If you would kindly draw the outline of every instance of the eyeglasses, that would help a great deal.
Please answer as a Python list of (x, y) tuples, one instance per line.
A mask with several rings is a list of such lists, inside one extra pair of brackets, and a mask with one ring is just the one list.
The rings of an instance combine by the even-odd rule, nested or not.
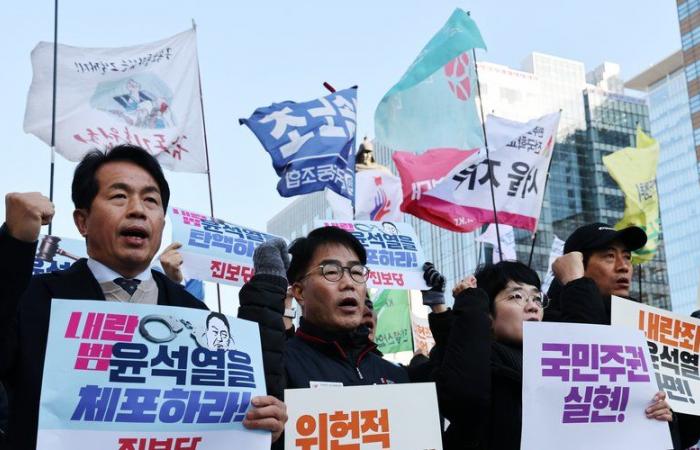
[(533, 294), (532, 296), (526, 297), (520, 292), (516, 292), (509, 294), (506, 298), (507, 301), (515, 302), (520, 306), (524, 306), (529, 300), (540, 308), (545, 309), (549, 304), (549, 299), (547, 295), (543, 293)]
[(369, 276), (370, 270), (365, 266), (361, 264), (357, 264), (350, 266), (341, 266), (340, 264), (331, 262), (320, 265), (302, 277), (299, 281), (303, 280), (319, 269), (320, 269), (322, 276), (328, 281), (333, 282), (337, 282), (341, 280), (345, 270), (347, 270), (352, 280), (357, 283), (365, 283)]

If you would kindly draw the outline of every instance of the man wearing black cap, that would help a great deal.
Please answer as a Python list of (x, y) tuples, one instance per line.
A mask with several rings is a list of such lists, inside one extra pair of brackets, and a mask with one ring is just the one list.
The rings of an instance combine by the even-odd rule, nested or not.
[(643, 247), (647, 240), (646, 234), (640, 227), (632, 226), (618, 231), (603, 223), (593, 223), (579, 228), (571, 234), (565, 243), (563, 256), (556, 259), (552, 266), (556, 281), (551, 287), (548, 294), (552, 301), (545, 311), (544, 321), (552, 321), (603, 324), (610, 324), (610, 296), (615, 295), (628, 298), (634, 269), (631, 263), (631, 252)]
[[(565, 242), (564, 255), (556, 259), (552, 265), (555, 280), (549, 290), (550, 304), (544, 313), (544, 321), (569, 322), (610, 325), (611, 321), (611, 294), (628, 298), (633, 272), (631, 260), (631, 252), (643, 247), (647, 240), (646, 233), (640, 227), (632, 226), (618, 231), (603, 223), (594, 223), (580, 227), (571, 234)], [(700, 417), (674, 413), (673, 421), (669, 424), (675, 450), (685, 449), (695, 443), (700, 437)]]

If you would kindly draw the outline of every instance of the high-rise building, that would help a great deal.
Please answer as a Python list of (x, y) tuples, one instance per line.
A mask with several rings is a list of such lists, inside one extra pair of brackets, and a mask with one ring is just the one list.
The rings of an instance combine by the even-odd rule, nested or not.
[(700, 277), (700, 237), (698, 233), (697, 218), (700, 214), (700, 180), (697, 169), (697, 163), (682, 51), (678, 51), (624, 83), (627, 88), (646, 92), (652, 136), (659, 141), (660, 154), (657, 172), (657, 189), (659, 196), (662, 230), (665, 245), (672, 310), (683, 314), (689, 314), (700, 307), (697, 303), (697, 294)]
[(700, 57), (700, 0), (677, 0), (677, 6), (682, 48), (682, 58), (687, 86), (693, 135), (696, 163), (700, 173)]
[[(554, 236), (564, 239), (577, 227), (587, 223), (600, 221), (614, 224), (623, 216), (624, 196), (602, 165), (602, 155), (635, 144), (636, 123), (649, 130), (647, 107), (643, 100), (622, 94), (619, 66), (607, 62), (587, 75), (582, 62), (533, 52), (523, 63), (523, 71), (487, 62), (478, 62), (481, 97), (484, 114), (492, 113), (513, 120), (524, 121), (561, 109), (561, 119), (536, 239), (528, 231), (516, 230), (517, 255), (519, 260), (528, 262), (532, 250), (532, 267), (544, 277)], [(474, 243), (474, 233), (453, 233), (407, 215), (406, 220), (412, 223), (429, 259), (442, 271), (451, 285), (474, 271), (479, 261), (489, 261), (493, 250)], [(268, 222), (268, 231), (289, 237), (304, 234), (303, 225), (310, 230), (314, 216), (321, 218), (330, 211), (324, 204), (323, 195), (316, 194), (296, 201)], [(642, 301), (666, 308), (670, 307), (664, 264), (663, 242), (656, 258), (644, 268)], [(391, 157), (392, 149), (375, 142), (375, 157), (379, 163), (389, 166), (396, 173)], [(635, 278), (632, 296), (639, 296), (638, 284)]]

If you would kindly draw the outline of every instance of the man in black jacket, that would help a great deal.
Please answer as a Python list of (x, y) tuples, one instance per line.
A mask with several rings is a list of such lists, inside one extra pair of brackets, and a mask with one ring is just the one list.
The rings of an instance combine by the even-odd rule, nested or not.
[[(640, 227), (632, 226), (618, 231), (603, 223), (594, 223), (577, 228), (567, 239), (564, 248), (564, 255), (555, 260), (552, 266), (555, 279), (548, 293), (551, 300), (550, 306), (545, 310), (544, 321), (570, 322), (611, 325), (611, 296), (629, 297), (629, 293), (633, 272), (631, 261), (631, 252), (643, 247), (647, 240), (646, 234)], [(692, 446), (700, 439), (700, 417), (674, 413), (674, 419), (670, 426), (675, 449), (679, 450)]]
[[(372, 351), (377, 346), (369, 340), (367, 328), (361, 326), (368, 274), (365, 249), (352, 234), (335, 227), (324, 227), (312, 231), (307, 237), (298, 239), (288, 248), (293, 257), (290, 264), (286, 245), (280, 240), (266, 242), (257, 248), (254, 257), (256, 274), (240, 292), (241, 305), (257, 304), (269, 312), (265, 319), (277, 327), (276, 339), (281, 339), (284, 347), (285, 388), (305, 388), (323, 385), (344, 386), (408, 382), (407, 374), (402, 368), (384, 360)], [(288, 278), (291, 283), (292, 292), (303, 311), (299, 329), (294, 336), (285, 342), (282, 315)]]
[[(53, 206), (37, 194), (7, 194), (6, 224), (0, 230), (0, 253), (5, 261), (12, 261), (15, 265), (6, 272), (0, 272), (0, 331), (0, 375), (10, 394), (9, 444), (12, 449), (34, 449), (36, 445), (39, 404), (51, 302), (52, 298), (89, 299), (175, 306), (206, 309), (203, 304), (165, 276), (149, 269), (151, 261), (160, 245), (169, 196), (168, 184), (156, 159), (143, 149), (132, 146), (118, 146), (106, 154), (95, 152), (88, 154), (76, 168), (72, 188), (72, 197), (76, 208), (73, 215), (76, 226), (86, 240), (89, 259), (82, 259), (66, 270), (30, 277), (41, 224), (48, 222), (53, 214)], [(248, 427), (273, 431), (273, 440), (281, 434), (286, 414), (282, 403), (270, 396), (253, 398), (253, 407), (243, 424)]]

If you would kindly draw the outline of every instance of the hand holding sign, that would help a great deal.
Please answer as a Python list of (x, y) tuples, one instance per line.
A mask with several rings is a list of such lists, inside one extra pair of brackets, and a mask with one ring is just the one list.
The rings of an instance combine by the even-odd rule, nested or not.
[(666, 401), (666, 393), (660, 390), (654, 397), (652, 405), (645, 409), (645, 412), (648, 419), (655, 419), (660, 421), (664, 421), (671, 422), (673, 419), (672, 412), (669, 405)]
[(273, 396), (265, 396), (253, 397), (252, 402), (253, 406), (246, 414), (243, 424), (247, 429), (258, 429), (272, 431), (272, 442), (277, 441), (284, 430), (284, 427), (287, 421), (287, 408), (285, 404)]
[(48, 224), (52, 219), (55, 211), (53, 203), (49, 199), (38, 192), (32, 192), (28, 193), (8, 193), (5, 198), (6, 212), (6, 217), (5, 221), (10, 235), (18, 240), (26, 242), (33, 242), (37, 240), (42, 225)]

